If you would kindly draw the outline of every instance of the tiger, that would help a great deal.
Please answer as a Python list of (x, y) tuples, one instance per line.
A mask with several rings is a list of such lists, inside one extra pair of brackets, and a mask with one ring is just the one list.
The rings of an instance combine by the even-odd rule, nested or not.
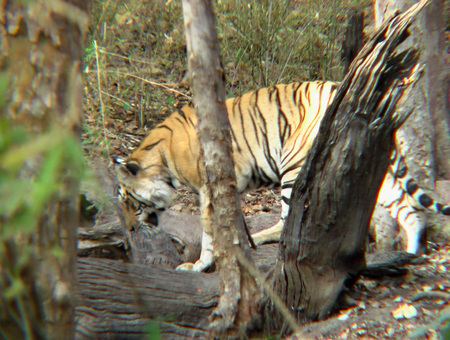
[[(281, 218), (275, 225), (252, 235), (253, 240), (256, 245), (279, 240), (284, 224), (289, 212), (289, 201), (294, 183), (318, 132), (321, 121), (336, 92), (339, 83), (328, 81), (311, 81), (282, 84), (260, 89), (226, 101), (226, 107), (231, 128), (232, 151), (238, 191), (242, 192), (256, 188), (281, 186)], [(120, 200), (137, 214), (142, 221), (157, 223), (158, 213), (171, 206), (174, 191), (183, 184), (200, 193), (200, 204), (204, 199), (202, 192), (202, 175), (200, 159), (200, 146), (196, 131), (198, 120), (193, 104), (188, 104), (171, 114), (168, 118), (153, 129), (134, 152), (125, 159), (115, 159), (119, 183), (118, 192)], [(403, 155), (394, 149), (391, 164), (378, 195), (378, 203), (385, 207), (406, 233), (406, 252), (417, 253), (420, 239), (426, 223), (415, 215), (416, 209), (428, 208), (445, 215), (450, 215), (450, 207), (435, 202), (422, 190), (408, 174)], [(199, 260), (194, 264), (183, 265), (179, 268), (205, 272), (214, 262), (212, 232), (209, 227), (203, 226), (202, 249)]]

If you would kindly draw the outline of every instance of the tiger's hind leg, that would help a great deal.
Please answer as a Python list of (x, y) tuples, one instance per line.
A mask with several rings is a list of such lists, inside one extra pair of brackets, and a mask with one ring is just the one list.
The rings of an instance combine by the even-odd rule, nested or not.
[(378, 203), (387, 209), (392, 218), (394, 218), (402, 229), (405, 239), (405, 251), (412, 253), (418, 253), (422, 246), (421, 242), (425, 233), (426, 223), (426, 219), (423, 212), (414, 208), (409, 202), (405, 192), (397, 181), (395, 181), (391, 173), (389, 171), (386, 175), (378, 196)]
[[(397, 221), (392, 217), (387, 209), (381, 205), (382, 204), (377, 203), (371, 218), (369, 234), (374, 239), (376, 252), (381, 252), (392, 251), (397, 250), (397, 243), (399, 232), (399, 227)], [(372, 250), (369, 252), (374, 252), (372, 248), (369, 248)]]
[(273, 226), (267, 229), (258, 232), (252, 235), (253, 240), (256, 245), (260, 245), (265, 243), (274, 242), (278, 242), (280, 239), (281, 233), (283, 229), (285, 221), (288, 215), (290, 206), (289, 205), (289, 200), (291, 195), (292, 189), (292, 185), (288, 184), (282, 182), (282, 203), (281, 201), (282, 208), (281, 217), (279, 221)]
[(252, 234), (253, 242), (254, 240), (255, 245), (260, 245), (265, 243), (274, 242), (278, 242), (280, 239), (281, 233), (284, 226), (284, 219), (280, 219), (275, 225), (267, 229), (262, 230), (254, 234)]

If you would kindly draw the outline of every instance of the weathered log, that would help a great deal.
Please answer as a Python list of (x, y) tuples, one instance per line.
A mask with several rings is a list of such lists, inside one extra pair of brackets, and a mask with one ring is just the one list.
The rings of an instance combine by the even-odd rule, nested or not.
[[(210, 274), (174, 271), (173, 259), (164, 254), (164, 244), (160, 244), (159, 233), (165, 233), (172, 238), (175, 234), (178, 241), (190, 248), (199, 247), (201, 240), (201, 230), (199, 218), (184, 215), (169, 214), (161, 219), (163, 228), (148, 234), (142, 234), (148, 239), (142, 244), (155, 244), (150, 248), (154, 250), (156, 244), (162, 247), (150, 255), (159, 265), (145, 265), (126, 263), (109, 259), (79, 258), (78, 263), (79, 285), (76, 314), (77, 318), (77, 338), (142, 338), (159, 333), (165, 338), (208, 337), (207, 326), (209, 321), (208, 317), (218, 302), (219, 292), (219, 281), (216, 273)], [(374, 276), (401, 273), (403, 267), (411, 258), (402, 253), (387, 253), (368, 256), (365, 275)], [(278, 244), (261, 245), (252, 254), (255, 262), (261, 273), (266, 273), (275, 263), (278, 253)], [(247, 222), (252, 231), (270, 227), (280, 217), (276, 214), (266, 214), (247, 218)], [(198, 228), (197, 240), (189, 241), (192, 237), (184, 238), (180, 235), (186, 234)], [(167, 221), (178, 222), (168, 227)], [(190, 246), (187, 242), (193, 242)]]
[[(78, 262), (79, 285), (78, 289), (76, 315), (76, 339), (92, 338), (99, 339), (124, 339), (145, 338), (149, 335), (159, 333), (166, 338), (208, 338), (207, 328), (210, 314), (219, 301), (219, 283), (217, 273), (209, 274), (177, 271), (153, 265), (139, 265), (106, 259), (80, 258)], [(368, 267), (365, 271), (365, 275), (374, 276), (401, 273), (402, 266), (412, 261), (408, 254), (394, 252), (368, 257)], [(274, 264), (278, 250), (276, 245), (266, 245), (258, 247), (258, 254), (255, 254), (255, 262), (265, 266)]]
[(150, 330), (150, 326), (153, 321), (168, 338), (205, 337), (211, 311), (217, 304), (219, 296), (219, 284), (217, 275), (170, 270), (158, 266), (130, 264), (104, 259), (85, 258), (78, 260), (79, 285), (78, 294), (78, 306), (76, 310), (76, 316), (77, 324), (76, 335), (78, 339), (89, 338), (129, 339), (146, 337)]
[[(135, 244), (139, 246), (132, 255), (136, 257), (130, 260), (126, 253), (126, 238), (120, 221), (114, 214), (100, 223), (89, 229), (84, 228), (79, 231), (78, 256), (85, 257), (120, 259), (140, 264), (152, 264), (171, 269), (175, 268), (182, 262), (194, 262), (200, 256), (202, 230), (199, 216), (191, 216), (170, 212), (161, 214), (158, 227), (139, 230), (131, 237), (135, 237)], [(258, 268), (264, 272), (268, 271), (269, 267), (274, 263), (277, 250), (275, 245), (267, 245), (252, 252)], [(247, 225), (252, 233), (268, 228), (276, 223), (279, 218), (279, 214), (264, 214), (245, 218)]]

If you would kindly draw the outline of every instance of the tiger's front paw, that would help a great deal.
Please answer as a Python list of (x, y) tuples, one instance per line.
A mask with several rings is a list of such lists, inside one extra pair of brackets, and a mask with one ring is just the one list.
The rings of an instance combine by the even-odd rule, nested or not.
[(206, 264), (201, 261), (202, 260), (197, 260), (195, 263), (195, 264), (188, 262), (182, 264), (177, 267), (176, 270), (182, 270), (191, 271), (202, 272), (209, 268), (211, 264)]
[(187, 263), (184, 263), (176, 267), (176, 270), (193, 271), (194, 269), (194, 264), (189, 262), (185, 262)]

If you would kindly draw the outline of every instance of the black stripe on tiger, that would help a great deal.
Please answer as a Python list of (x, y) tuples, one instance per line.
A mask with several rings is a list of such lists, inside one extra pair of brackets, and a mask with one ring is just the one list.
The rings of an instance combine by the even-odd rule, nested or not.
[[(257, 139), (258, 144), (262, 145), (264, 157), (267, 163), (274, 174), (279, 178), (279, 173), (276, 165), (271, 154), (267, 138), (267, 122), (261, 110), (259, 101), (260, 95), (267, 96), (271, 97), (271, 94), (275, 89), (272, 87), (266, 89), (255, 91), (255, 104), (253, 112), (258, 115), (259, 121), (263, 123), (264, 130), (262, 132), (260, 126), (258, 130), (255, 124), (255, 135)], [(259, 172), (263, 175), (264, 183), (269, 183), (273, 182), (270, 176), (265, 173), (261, 168)], [(258, 133), (260, 130), (262, 134), (262, 141), (259, 140)], [(253, 115), (250, 115), (252, 119), (253, 121)]]
[[(258, 112), (264, 124), (263, 141), (263, 151), (269, 165), (279, 182), (281, 178), (278, 166), (272, 154), (267, 136), (267, 122), (258, 104), (257, 106)], [(269, 100), (275, 102), (273, 97), (277, 98), (279, 90), (275, 87), (268, 88)], [(280, 106), (277, 106), (277, 111), (279, 115), (280, 110)]]
[(280, 197), (282, 198), (282, 200), (284, 203), (289, 205), (290, 203), (290, 199), (284, 196)]
[(184, 122), (178, 117), (175, 117), (175, 120), (179, 122), (183, 127), (185, 130), (184, 125), (185, 125), (184, 123), (185, 121), (186, 123), (186, 117), (184, 115), (180, 115), (184, 120)]
[[(298, 99), (297, 101), (296, 99), (297, 105), (295, 106), (299, 109), (300, 117), (301, 117), (300, 124), (305, 120), (305, 116), (307, 113), (304, 101), (302, 99), (302, 95), (306, 89), (304, 90), (300, 87), (298, 87), (296, 91), (296, 96)], [(309, 87), (309, 83), (305, 86), (308, 88)]]
[[(177, 113), (186, 120), (186, 117), (182, 107), (181, 109), (179, 108), (177, 108)], [(191, 107), (194, 107), (191, 102), (190, 103), (188, 103), (192, 105)]]
[(398, 178), (403, 178), (405, 177), (407, 173), (407, 170), (406, 166), (404, 162), (403, 161), (401, 165), (400, 163), (395, 174), (395, 177)]
[[(253, 170), (256, 170), (254, 169), (259, 168), (257, 159), (254, 154), (252, 150), (252, 148), (246, 136), (245, 131), (245, 125), (243, 119), (243, 115), (241, 114), (239, 114), (240, 121), (244, 131), (243, 130), (242, 136), (246, 146), (252, 158), (253, 162)], [(236, 105), (238, 106), (239, 112), (243, 112), (243, 110), (241, 106), (242, 105), (242, 101), (241, 98), (243, 97), (241, 97), (237, 99), (237, 101)]]
[(406, 193), (402, 190), (401, 189), (401, 193), (399, 198), (391, 201), (389, 204), (383, 203), (383, 206), (388, 209), (391, 209), (392, 207), (400, 202), (403, 202), (404, 198), (405, 200), (405, 195)]
[[(276, 94), (275, 98), (276, 102), (276, 105), (278, 109), (278, 123), (279, 127), (278, 129), (280, 133), (279, 137), (280, 139), (280, 143), (282, 146), (285, 142), (287, 136), (288, 123), (286, 115), (283, 111), (282, 108), (280, 95), (280, 91), (277, 91)], [(286, 88), (284, 92), (286, 93)]]
[(298, 91), (301, 85), (301, 83), (295, 83), (293, 84), (292, 85), (292, 99), (296, 108), (297, 107), (299, 106), (298, 97), (299, 99), (298, 92)]
[(311, 96), (311, 91), (309, 91), (310, 83), (307, 83), (303, 92), (304, 92), (306, 98), (308, 102), (309, 107), (311, 105), (310, 94)]
[(336, 90), (338, 85), (334, 83), (334, 85), (333, 83), (330, 87), (330, 93), (332, 93)]
[(406, 190), (409, 195), (412, 196), (419, 188), (417, 184), (413, 179), (409, 179), (406, 184)]
[(291, 182), (293, 183), (284, 183), (281, 187), (281, 189), (285, 189), (292, 188), (294, 187), (294, 183), (296, 182)]
[(306, 158), (307, 157), (303, 157), (292, 165), (285, 169), (281, 174), (281, 176), (283, 176), (287, 173), (291, 171), (295, 170), (301, 166)]
[[(236, 136), (233, 129), (231, 127), (230, 129), (232, 141), (234, 141), (234, 145), (235, 145), (238, 152), (241, 153), (242, 151), (241, 147), (240, 146), (238, 142), (237, 144), (236, 137)], [(233, 109), (234, 111), (234, 108)]]
[(169, 126), (168, 126), (164, 124), (160, 124), (162, 125), (158, 125), (157, 128), (160, 129), (165, 129), (169, 130), (172, 135), (173, 133), (172, 127), (171, 129)]
[[(254, 118), (253, 114), (250, 114), (249, 116), (253, 127), (254, 133), (255, 131), (254, 136), (255, 134), (257, 144), (260, 144), (260, 141), (258, 132), (258, 128)], [(254, 105), (257, 107), (257, 104)]]
[[(148, 151), (152, 150), (155, 146), (156, 146), (163, 140), (165, 139), (160, 139), (160, 140), (156, 142), (151, 144), (144, 147), (143, 150)], [(170, 128), (169, 130), (171, 131)]]
[(428, 195), (424, 194), (423, 194), (419, 196), (418, 200), (420, 204), (426, 208), (428, 208), (432, 205), (434, 201)]

